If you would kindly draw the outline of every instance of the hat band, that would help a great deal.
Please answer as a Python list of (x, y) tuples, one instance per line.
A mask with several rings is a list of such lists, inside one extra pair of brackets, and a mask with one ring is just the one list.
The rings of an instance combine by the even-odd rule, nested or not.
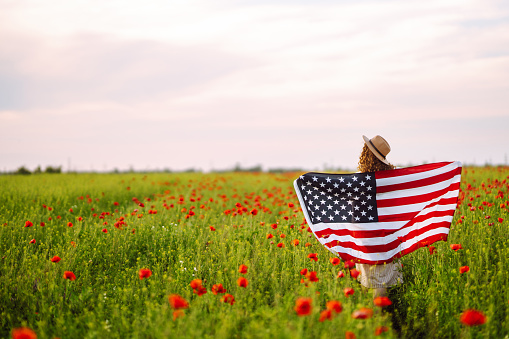
[(387, 159), (386, 158), (374, 145), (371, 141), (370, 139), (369, 141), (370, 145), (377, 151), (379, 155), (383, 157), (383, 159)]

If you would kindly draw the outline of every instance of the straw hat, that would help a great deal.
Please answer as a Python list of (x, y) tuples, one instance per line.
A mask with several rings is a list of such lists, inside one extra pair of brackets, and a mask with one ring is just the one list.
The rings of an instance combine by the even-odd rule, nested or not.
[(370, 139), (363, 135), (363, 140), (364, 138), (365, 143), (372, 152), (378, 159), (384, 163), (389, 165), (389, 163), (386, 159), (387, 154), (389, 153), (391, 149), (387, 141), (382, 137), (378, 135)]

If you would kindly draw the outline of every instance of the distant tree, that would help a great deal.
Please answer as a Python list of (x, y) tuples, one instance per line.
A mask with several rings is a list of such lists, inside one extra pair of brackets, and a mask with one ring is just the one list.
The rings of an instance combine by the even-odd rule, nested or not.
[(61, 166), (57, 167), (47, 166), (45, 170), (45, 173), (51, 173), (49, 174), (57, 173), (61, 173)]
[(16, 172), (13, 173), (15, 174), (26, 175), (30, 175), (31, 173), (28, 169), (23, 166), (19, 167), (21, 168), (18, 168)]
[(235, 167), (233, 169), (234, 172), (262, 172), (262, 166), (260, 165), (256, 165), (252, 167), (242, 168), (240, 164), (241, 163), (236, 163)]
[(269, 173), (277, 173), (300, 172), (305, 172), (305, 170), (301, 168), (271, 168), (266, 171)]
[(33, 174), (41, 174), (42, 172), (41, 168), (39, 165), (33, 172)]

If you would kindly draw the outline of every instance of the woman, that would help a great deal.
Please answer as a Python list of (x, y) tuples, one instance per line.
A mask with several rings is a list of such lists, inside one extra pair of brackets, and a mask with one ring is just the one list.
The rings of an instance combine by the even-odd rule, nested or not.
[[(382, 296), (386, 296), (387, 292), (387, 287), (394, 286), (402, 281), (402, 272), (399, 270), (401, 266), (393, 261), (393, 262), (380, 265), (360, 264), (356, 264), (356, 269), (361, 273), (358, 279), (363, 287), (374, 289), (374, 297)], [(387, 161), (386, 156), (390, 151), (390, 147), (385, 139), (378, 135), (369, 140), (366, 136), (363, 136), (365, 142), (359, 159), (358, 168), (359, 172), (373, 172), (394, 169), (395, 167)]]

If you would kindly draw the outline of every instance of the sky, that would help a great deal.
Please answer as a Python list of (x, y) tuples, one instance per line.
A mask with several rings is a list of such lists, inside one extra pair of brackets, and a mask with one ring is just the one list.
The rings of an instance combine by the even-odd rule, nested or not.
[(420, 1), (398, 0), (355, 1), (303, 0), (175, 0), (0, 0), (0, 171), (12, 171), (23, 165), (32, 171), (38, 166), (62, 166), (62, 170), (84, 171), (194, 169), (206, 171), (243, 167), (322, 169), (332, 168), (355, 169), (363, 143), (363, 137), (383, 136), (392, 147), (387, 159), (399, 167), (439, 161), (461, 161), (465, 164), (507, 164), (509, 137), (509, 2), (494, 0), (438, 0)]

